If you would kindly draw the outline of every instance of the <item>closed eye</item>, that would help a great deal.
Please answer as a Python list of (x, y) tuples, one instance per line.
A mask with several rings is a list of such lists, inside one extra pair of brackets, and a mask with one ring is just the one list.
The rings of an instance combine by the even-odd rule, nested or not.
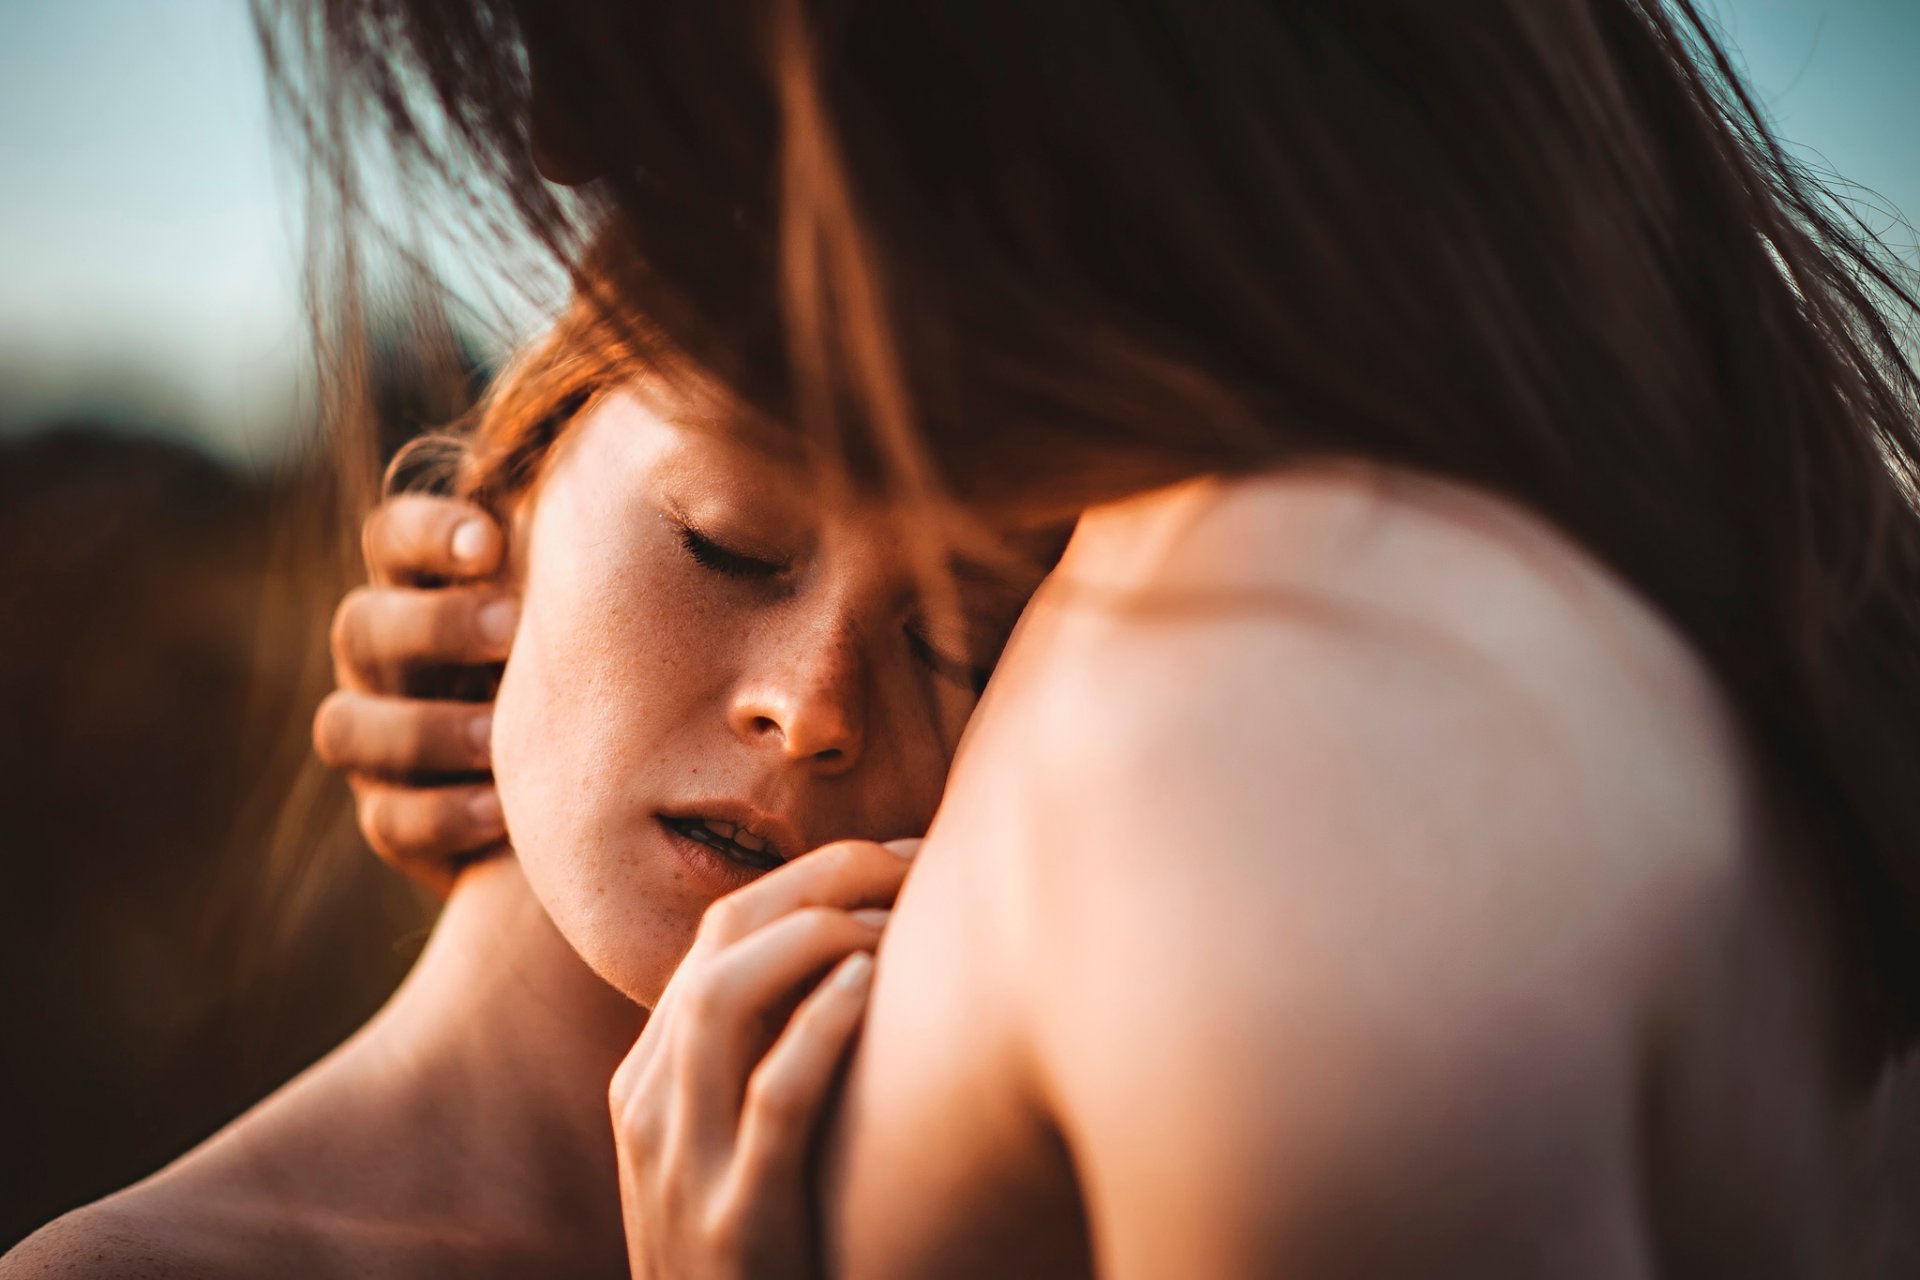
[[(732, 550), (685, 524), (675, 521), (677, 535), (684, 549), (694, 561), (710, 571), (732, 578), (762, 580), (776, 578), (790, 568), (787, 563), (769, 561)], [(910, 624), (904, 631), (911, 653), (937, 676), (972, 691), (977, 696), (983, 692), (992, 671), (990, 666), (982, 667), (944, 653)]]
[(705, 568), (729, 577), (742, 578), (769, 578), (777, 576), (786, 570), (787, 564), (768, 561), (733, 551), (685, 525), (679, 525), (678, 531), (679, 538), (684, 548), (693, 559)]

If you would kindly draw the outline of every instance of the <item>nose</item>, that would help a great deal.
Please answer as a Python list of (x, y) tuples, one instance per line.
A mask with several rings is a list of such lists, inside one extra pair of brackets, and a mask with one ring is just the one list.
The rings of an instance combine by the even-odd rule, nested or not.
[(864, 744), (865, 714), (865, 673), (858, 638), (849, 627), (810, 628), (768, 653), (761, 668), (745, 675), (734, 690), (728, 718), (734, 733), (751, 746), (779, 751), (789, 761), (827, 774), (844, 773), (858, 761)]

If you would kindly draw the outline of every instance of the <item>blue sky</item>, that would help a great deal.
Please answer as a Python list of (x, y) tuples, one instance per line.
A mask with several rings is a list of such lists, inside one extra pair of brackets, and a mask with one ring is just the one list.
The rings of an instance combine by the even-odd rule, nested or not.
[(207, 431), (209, 443), (241, 456), (273, 451), (288, 385), (303, 343), (297, 288), (298, 249), (267, 129), (258, 57), (244, 0), (0, 0), (0, 416), (11, 418), (141, 396), (161, 414)]
[[(0, 429), (52, 413), (138, 402), (209, 447), (240, 460), (266, 461), (278, 447), (305, 340), (297, 289), (299, 251), (292, 210), (296, 185), (269, 136), (258, 60), (245, 0), (0, 0)], [(1920, 211), (1920, 0), (1709, 0), (1784, 135), (1913, 219)], [(1915, 236), (1901, 229), (1893, 239), (1909, 249)]]

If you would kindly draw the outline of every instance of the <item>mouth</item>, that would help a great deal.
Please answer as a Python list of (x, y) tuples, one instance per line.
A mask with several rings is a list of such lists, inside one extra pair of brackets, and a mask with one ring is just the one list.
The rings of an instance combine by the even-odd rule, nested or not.
[(670, 831), (746, 868), (762, 872), (776, 868), (788, 860), (781, 846), (748, 821), (720, 817), (716, 815), (686, 816), (661, 815), (659, 820)]

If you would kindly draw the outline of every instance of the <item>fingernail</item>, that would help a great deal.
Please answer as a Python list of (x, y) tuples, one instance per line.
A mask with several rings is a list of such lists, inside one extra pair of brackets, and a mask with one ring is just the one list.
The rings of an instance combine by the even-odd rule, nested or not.
[(483, 564), (491, 545), (491, 531), (485, 522), (471, 519), (462, 522), (456, 528), (452, 536), (451, 549), (456, 561), (472, 566)]
[(518, 602), (512, 599), (499, 599), (481, 607), (476, 614), (476, 626), (485, 640), (493, 644), (504, 646), (512, 640), (518, 616)]
[(834, 984), (844, 989), (857, 989), (866, 985), (870, 978), (873, 965), (872, 955), (865, 952), (856, 952), (841, 963), (833, 977)]
[(471, 741), (474, 747), (483, 753), (489, 752), (493, 717), (491, 710), (482, 710), (470, 720), (468, 728)]
[(476, 825), (497, 830), (503, 823), (503, 816), (499, 798), (495, 790), (489, 788), (474, 795), (469, 802), (470, 814)]
[(883, 847), (904, 859), (912, 859), (917, 853), (923, 842), (923, 838), (906, 838), (886, 842)]
[(888, 921), (891, 913), (889, 909), (861, 909), (850, 913), (853, 918), (867, 927), (878, 930), (884, 927)]

